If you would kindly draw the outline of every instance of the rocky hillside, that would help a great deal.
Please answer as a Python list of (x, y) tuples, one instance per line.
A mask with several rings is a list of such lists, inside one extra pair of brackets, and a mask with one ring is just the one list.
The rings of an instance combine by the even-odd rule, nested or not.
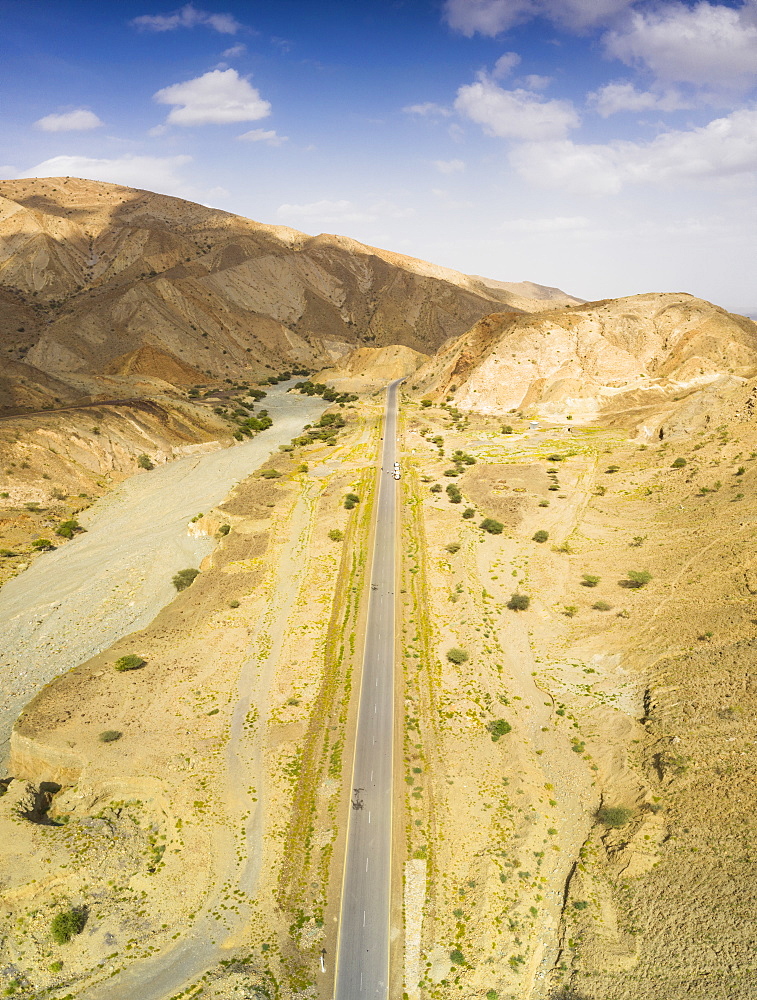
[(428, 354), (494, 309), (512, 311), (551, 305), (555, 291), (531, 285), (510, 288), (332, 235), (310, 236), (288, 228), (271, 226), (174, 198), (114, 185), (70, 178), (0, 181), (0, 348), (6, 363), (0, 402), (7, 412), (68, 402), (96, 393), (98, 376), (133, 371), (164, 378), (167, 367), (180, 383), (264, 373), (295, 365), (318, 369), (357, 347), (400, 344)]
[(618, 422), (657, 433), (663, 422), (681, 423), (672, 416), (682, 408), (689, 414), (684, 423), (689, 426), (710, 394), (736, 387), (757, 372), (757, 323), (686, 294), (652, 294), (560, 307), (532, 315), (497, 313), (483, 318), (462, 336), (447, 344), (419, 370), (411, 385), (418, 394), (438, 398), (454, 393), (456, 406), (485, 413), (531, 412), (549, 419)]

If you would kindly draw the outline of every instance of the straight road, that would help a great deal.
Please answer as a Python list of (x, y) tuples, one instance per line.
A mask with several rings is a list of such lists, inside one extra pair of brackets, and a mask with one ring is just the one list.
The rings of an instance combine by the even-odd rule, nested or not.
[(396, 485), (393, 475), (396, 447), (398, 379), (388, 387), (367, 624), (353, 768), (351, 804), (345, 859), (334, 1000), (357, 1000), (361, 997), (387, 1000), (389, 979), (389, 943), (392, 819), (394, 705)]

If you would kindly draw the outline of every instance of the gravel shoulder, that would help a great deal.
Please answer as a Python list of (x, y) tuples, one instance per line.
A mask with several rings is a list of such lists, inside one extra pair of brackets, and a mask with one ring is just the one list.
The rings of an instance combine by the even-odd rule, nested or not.
[(208, 454), (187, 457), (131, 478), (79, 516), (86, 532), (70, 543), (36, 561), (26, 572), (6, 584), (0, 592), (0, 621), (4, 636), (0, 673), (3, 696), (0, 711), (0, 756), (6, 765), (10, 732), (24, 705), (49, 681), (106, 648), (125, 635), (145, 627), (176, 594), (170, 580), (177, 570), (199, 564), (215, 545), (207, 536), (190, 537), (186, 524), (196, 514), (220, 503), (231, 489), (326, 408), (321, 398), (286, 393), (286, 384), (269, 391), (265, 404), (275, 424), (252, 440)]

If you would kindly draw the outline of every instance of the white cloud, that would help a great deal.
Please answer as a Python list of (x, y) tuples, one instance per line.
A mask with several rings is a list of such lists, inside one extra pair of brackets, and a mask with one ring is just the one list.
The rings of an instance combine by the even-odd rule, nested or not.
[(633, 12), (623, 27), (607, 33), (604, 42), (606, 52), (630, 66), (646, 66), (660, 79), (683, 82), (699, 85), (729, 86), (745, 84), (757, 74), (757, 9), (754, 0), (747, 0), (739, 9), (700, 1), (692, 7), (680, 2), (669, 3), (655, 9)]
[(34, 123), (35, 127), (49, 132), (76, 131), (90, 130), (102, 126), (103, 122), (91, 111), (84, 109), (77, 109), (72, 111), (56, 114), (51, 114), (43, 117)]
[(62, 155), (48, 159), (21, 173), (20, 177), (55, 177), (66, 176), (79, 177), (185, 196), (192, 196), (193, 192), (186, 184), (181, 175), (181, 169), (193, 159), (185, 154), (170, 157), (128, 156), (112, 159), (101, 159), (75, 155)]
[(246, 45), (242, 44), (237, 44), (225, 50), (221, 53), (221, 57), (230, 59), (233, 58), (237, 58), (245, 54), (247, 50)]
[(523, 77), (522, 82), (528, 90), (535, 91), (545, 90), (550, 84), (554, 78), (547, 76), (543, 76), (535, 74), (531, 74)]
[(160, 32), (175, 30), (179, 28), (191, 28), (199, 25), (208, 27), (220, 33), (227, 34), (234, 34), (243, 26), (230, 14), (221, 14), (204, 11), (190, 3), (168, 14), (158, 15), (143, 15), (133, 19), (130, 23), (141, 30)]
[(266, 130), (260, 129), (254, 129), (237, 136), (238, 139), (253, 142), (263, 142), (268, 145), (273, 146), (279, 146), (288, 141), (288, 137), (278, 135), (275, 130)]
[(450, 27), (468, 37), (477, 33), (494, 38), (517, 24), (539, 16), (571, 31), (582, 31), (592, 26), (609, 24), (622, 12), (631, 6), (636, 0), (444, 0), (444, 19)]
[(511, 74), (512, 70), (521, 62), (521, 58), (516, 52), (507, 52), (498, 58), (494, 65), (491, 76), (496, 79), (501, 79)]
[(431, 117), (437, 116), (442, 117), (448, 117), (452, 114), (450, 110), (434, 102), (426, 102), (403, 107), (402, 110), (404, 113)]
[(168, 123), (185, 126), (234, 123), (261, 119), (267, 116), (271, 109), (270, 103), (262, 99), (258, 91), (234, 69), (221, 70), (215, 69), (197, 78), (161, 89), (153, 97), (158, 103), (176, 105), (166, 118)]
[(525, 143), (510, 154), (511, 163), (525, 179), (538, 185), (574, 192), (605, 195), (618, 193), (625, 185), (716, 181), (754, 173), (757, 169), (757, 109), (744, 109), (712, 121), (705, 126), (687, 131), (669, 130), (647, 143), (617, 141), (606, 144), (584, 145), (563, 141)]
[(374, 222), (389, 218), (396, 219), (406, 218), (416, 214), (412, 208), (404, 209), (389, 201), (381, 201), (362, 209), (350, 200), (322, 200), (305, 204), (282, 204), (277, 210), (277, 217), (292, 221), (302, 220), (305, 224), (330, 225), (342, 225), (356, 223)]
[(486, 133), (493, 136), (526, 140), (543, 140), (561, 138), (570, 129), (578, 126), (579, 118), (571, 102), (562, 100), (545, 101), (538, 95), (522, 89), (507, 91), (501, 88), (483, 73), (476, 83), (463, 86), (458, 90), (455, 107), (461, 114), (482, 126)]
[(499, 227), (501, 231), (528, 234), (537, 234), (567, 232), (573, 232), (588, 229), (591, 220), (583, 216), (567, 217), (557, 216), (559, 217), (530, 219), (524, 218), (509, 220), (505, 222)]
[(450, 174), (463, 172), (465, 169), (465, 162), (459, 159), (453, 159), (448, 161), (440, 160), (435, 160), (434, 165), (442, 174)]
[(588, 103), (594, 106), (599, 115), (605, 118), (616, 113), (626, 111), (637, 112), (651, 110), (670, 112), (691, 107), (676, 90), (669, 90), (662, 94), (645, 91), (638, 91), (631, 82), (615, 82), (606, 85), (588, 95)]

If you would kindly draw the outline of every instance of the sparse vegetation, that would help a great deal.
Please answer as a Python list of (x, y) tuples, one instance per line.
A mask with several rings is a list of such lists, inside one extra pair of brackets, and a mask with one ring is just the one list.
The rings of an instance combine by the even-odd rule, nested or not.
[(235, 609), (239, 607), (240, 603), (238, 599), (233, 599), (229, 601), (229, 608)]
[(597, 586), (601, 580), (599, 576), (591, 574), (582, 574), (582, 585), (589, 588), (593, 588)]
[(593, 610), (604, 611), (608, 611), (612, 609), (612, 605), (606, 601), (602, 600), (595, 602), (592, 606)]
[(188, 588), (199, 574), (199, 570), (195, 568), (188, 568), (179, 571), (172, 577), (172, 582), (176, 590), (180, 592)]
[(637, 589), (643, 587), (651, 581), (652, 575), (649, 571), (645, 570), (640, 571), (632, 570), (627, 572), (628, 580), (623, 582), (625, 586), (632, 589)]
[(329, 531), (328, 534), (329, 539), (333, 541), (342, 541), (344, 537), (344, 533), (340, 530), (335, 528)]
[(447, 552), (451, 554), (454, 554), (459, 551), (460, 547), (460, 543), (452, 542), (445, 547)]
[(462, 502), (462, 494), (456, 484), (450, 484), (445, 488), (450, 502), (456, 504)]
[(537, 530), (532, 537), (532, 540), (539, 543), (543, 543), (547, 541), (549, 537), (549, 533), (545, 530)]
[(671, 467), (676, 469), (685, 467), (687, 464), (687, 460), (682, 457), (678, 457), (671, 463)]
[(354, 493), (346, 494), (343, 506), (349, 510), (353, 509), (360, 501), (360, 497)]
[(475, 515), (475, 510), (472, 508), (467, 508), (462, 512), (462, 517), (467, 520), (472, 519)]
[(217, 531), (220, 536), (225, 536), (229, 534), (230, 530), (230, 524), (222, 524)]
[(55, 530), (56, 535), (58, 535), (67, 539), (71, 539), (75, 534), (83, 531), (84, 530), (76, 519), (71, 519), (61, 523)]
[(493, 741), (496, 742), (503, 736), (511, 732), (513, 727), (504, 719), (500, 718), (500, 719), (493, 720), (487, 724), (487, 729), (491, 735)]
[(280, 478), (282, 473), (274, 468), (262, 470), (260, 473), (261, 478), (267, 479), (271, 479)]
[(491, 518), (486, 518), (480, 523), (480, 528), (486, 532), (492, 534), (501, 534), (504, 529), (504, 525), (500, 522)]
[(146, 665), (146, 661), (137, 655), (133, 654), (127, 654), (116, 660), (114, 665), (116, 670), (121, 672), (139, 669)]
[(147, 454), (140, 454), (137, 459), (137, 464), (139, 468), (147, 470), (152, 470), (154, 466), (153, 462)]

